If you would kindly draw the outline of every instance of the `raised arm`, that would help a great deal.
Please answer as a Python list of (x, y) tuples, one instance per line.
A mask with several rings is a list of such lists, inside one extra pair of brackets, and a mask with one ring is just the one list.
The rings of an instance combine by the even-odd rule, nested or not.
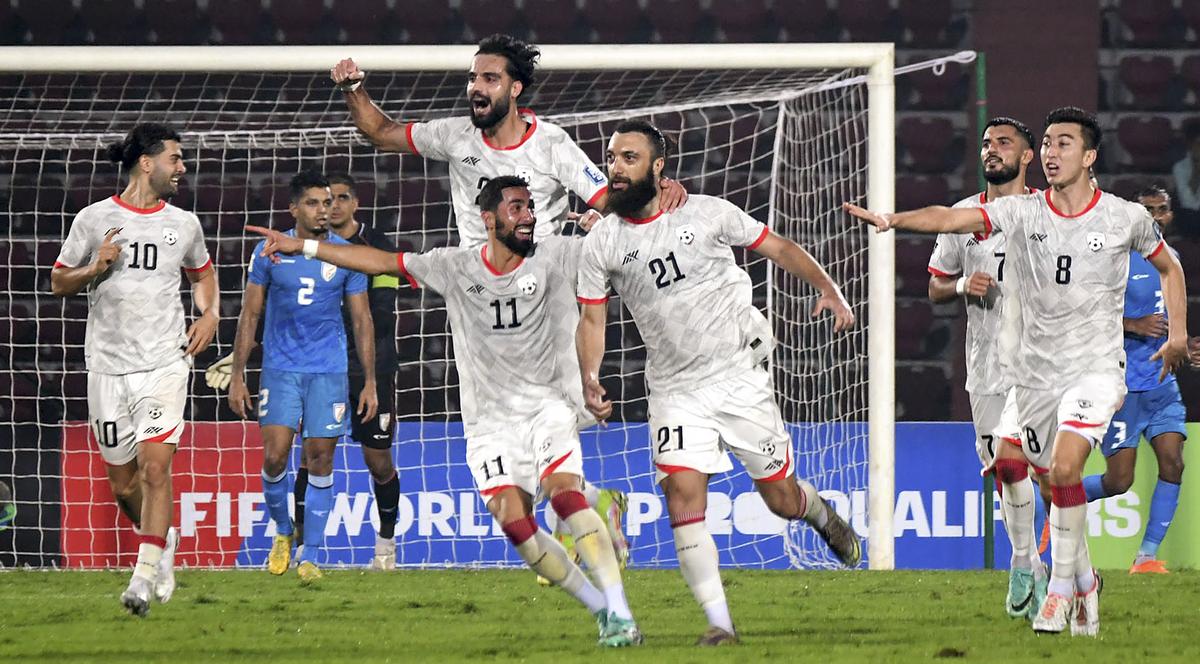
[(314, 257), (331, 264), (367, 274), (382, 274), (401, 275), (398, 254), (363, 245), (346, 245), (306, 240), (286, 235), (277, 231), (247, 224), (246, 231), (264, 236), (266, 240), (261, 255), (268, 256), (275, 253), (294, 255), (304, 253), (305, 242), (312, 242), (313, 253), (308, 257)]
[(942, 206), (931, 206), (911, 211), (895, 213), (877, 213), (847, 202), (843, 204), (843, 209), (852, 216), (875, 227), (879, 233), (894, 228), (924, 233), (952, 233), (956, 234), (983, 233), (990, 231), (985, 213), (979, 208), (953, 208)]
[(361, 421), (366, 422), (375, 417), (378, 409), (378, 398), (376, 389), (374, 324), (369, 304), (368, 293), (365, 291), (357, 294), (347, 296), (346, 301), (350, 311), (356, 353), (364, 374), (364, 386), (360, 394), (356, 412), (361, 416)]
[(791, 274), (803, 280), (821, 293), (812, 311), (812, 317), (816, 318), (821, 312), (828, 310), (835, 317), (834, 331), (839, 332), (851, 328), (855, 322), (855, 317), (837, 285), (828, 274), (806, 250), (794, 242), (773, 232), (768, 232), (765, 238), (754, 248), (755, 252), (769, 259)]
[(234, 343), (233, 358), (228, 398), (229, 405), (235, 414), (244, 419), (253, 411), (253, 406), (245, 381), (246, 364), (255, 345), (255, 335), (264, 305), (266, 296), (266, 288), (258, 284), (247, 283), (243, 296)]
[(581, 373), (585, 403), (588, 410), (602, 425), (612, 413), (612, 403), (605, 398), (606, 392), (599, 380), (599, 372), (605, 349), (605, 325), (607, 317), (607, 303), (603, 301), (597, 303), (583, 303), (576, 336), (577, 352)]
[(1165, 245), (1160, 245), (1159, 250), (1150, 257), (1149, 261), (1158, 271), (1160, 275), (1168, 322), (1167, 340), (1151, 358), (1152, 362), (1159, 359), (1163, 360), (1163, 367), (1160, 373), (1160, 381), (1168, 374), (1189, 360), (1189, 349), (1187, 331), (1187, 306), (1185, 280), (1183, 270), (1173, 251), (1165, 250)]
[(219, 321), (219, 287), (214, 268), (210, 265), (199, 272), (185, 271), (192, 285), (193, 304), (201, 314), (187, 330), (188, 344), (186, 353), (193, 356), (197, 355), (206, 349), (216, 334)]
[(353, 121), (356, 126), (376, 147), (383, 151), (413, 153), (408, 138), (408, 124), (391, 120), (371, 99), (362, 84), (365, 74), (352, 59), (347, 58), (341, 61), (331, 69), (330, 75), (336, 85), (342, 92)]

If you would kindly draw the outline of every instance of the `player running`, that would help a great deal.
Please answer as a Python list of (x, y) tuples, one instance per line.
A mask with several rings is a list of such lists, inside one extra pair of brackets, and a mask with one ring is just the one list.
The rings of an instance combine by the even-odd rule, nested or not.
[[(570, 593), (598, 619), (601, 646), (637, 645), (643, 640), (626, 601), (617, 560), (605, 522), (588, 505), (581, 491), (582, 456), (577, 428), (578, 372), (573, 360), (573, 331), (578, 318), (574, 281), (582, 241), (553, 235), (535, 243), (535, 204), (529, 187), (517, 176), (491, 178), (479, 195), (479, 210), (489, 235), (485, 246), (435, 249), (429, 252), (395, 254), (368, 247), (345, 247), (287, 236), (250, 225), (246, 230), (267, 236), (264, 252), (304, 255), (371, 274), (403, 275), (411, 286), (433, 289), (446, 299), (459, 374), (475, 378), (463, 382), (462, 407), (467, 461), (481, 496), (523, 560), (537, 572)], [(555, 539), (539, 529), (532, 510), (535, 500), (545, 496), (574, 536), (576, 550), (600, 587), (594, 586)]]
[[(208, 347), (217, 329), (219, 313), (218, 285), (197, 217), (166, 202), (175, 193), (186, 168), (178, 134), (166, 125), (146, 123), (135, 126), (122, 141), (108, 147), (107, 155), (130, 179), (122, 193), (90, 205), (77, 214), (50, 275), (53, 294), (66, 297), (87, 289), (89, 308), (85, 342), (90, 420), (118, 507), (133, 523), (140, 540), (136, 568), (120, 602), (133, 615), (146, 616), (152, 593), (161, 603), (169, 600), (175, 588), (173, 561), (179, 535), (171, 525), (173, 506), (171, 460), (183, 432), (188, 383), (193, 357)], [(181, 270), (192, 284), (193, 303), (202, 314), (185, 330), (185, 316), (179, 292)]]
[[(231, 409), (245, 419), (253, 408), (244, 375), (261, 312), (266, 308), (258, 415), (264, 448), (262, 476), (266, 506), (277, 531), (268, 559), (268, 571), (276, 576), (286, 573), (291, 559), (294, 531), (288, 509), (287, 464), (296, 431), (301, 431), (304, 463), (308, 470), (302, 537), (303, 550), (298, 556), (298, 574), (302, 584), (309, 584), (323, 577), (318, 565), (327, 520), (333, 505), (333, 454), (338, 438), (346, 431), (347, 419), (357, 414), (364, 423), (375, 418), (377, 403), (373, 382), (374, 336), (365, 275), (308, 257), (288, 258), (273, 262), (256, 251), (251, 263), (237, 328), (232, 375), (228, 398)], [(320, 238), (337, 245), (350, 243), (328, 232), (328, 211), (332, 201), (328, 180), (318, 174), (304, 171), (292, 178), (290, 211), (296, 223), (289, 235), (299, 241)], [(357, 409), (348, 414), (347, 343), (342, 317), (342, 301), (350, 311), (358, 361), (367, 370), (367, 379), (357, 397)]]
[[(1162, 361), (1150, 359), (1161, 347), (1168, 332), (1161, 282), (1158, 272), (1139, 254), (1131, 251), (1123, 314), (1124, 348), (1128, 364), (1125, 375), (1128, 394), (1100, 444), (1107, 463), (1104, 474), (1084, 477), (1083, 484), (1089, 502), (1124, 493), (1132, 486), (1139, 440), (1143, 435), (1149, 440), (1158, 462), (1158, 480), (1152, 495), (1145, 533), (1130, 570), (1131, 574), (1168, 572), (1164, 563), (1157, 558), (1157, 551), (1171, 524), (1178, 504), (1183, 470), (1183, 444), (1186, 439), (1185, 409), (1175, 377), (1169, 373), (1161, 383), (1156, 379), (1162, 373)], [(1170, 197), (1163, 187), (1155, 185), (1140, 192), (1136, 198), (1152, 216), (1160, 231), (1165, 230), (1173, 220)]]
[[(1005, 282), (1006, 234), (997, 232), (985, 238), (956, 234), (939, 234), (928, 266), (930, 300), (940, 304), (964, 297), (967, 313), (966, 345), (967, 389), (976, 436), (976, 449), (983, 469), (995, 466), (1007, 534), (1013, 547), (1005, 609), (1010, 617), (1034, 617), (1046, 593), (1047, 577), (1034, 536), (1035, 502), (1036, 496), (1025, 459), (1017, 446), (996, 444), (995, 435), (1012, 381), (1010, 360), (1016, 348), (1003, 348), (1001, 341), (1016, 335), (1001, 335), (1002, 311), (1011, 304), (1005, 293), (1016, 292), (1010, 272)], [(1032, 134), (1024, 124), (1012, 118), (998, 117), (988, 121), (983, 132), (980, 154), (987, 190), (959, 201), (953, 208), (976, 208), (1002, 197), (1037, 192), (1026, 186), (1026, 169), (1034, 158)]]
[(716, 645), (738, 641), (720, 580), (716, 545), (704, 524), (709, 476), (733, 469), (726, 448), (739, 458), (771, 512), (785, 519), (802, 519), (814, 526), (844, 564), (853, 568), (860, 560), (859, 539), (810, 483), (794, 477), (792, 443), (775, 400), (770, 374), (761, 366), (775, 344), (769, 323), (752, 304), (750, 278), (734, 261), (732, 245), (754, 250), (821, 291), (812, 316), (828, 310), (835, 318), (834, 331), (851, 328), (855, 319), (838, 287), (806, 251), (722, 199), (695, 195), (673, 213), (662, 210), (657, 182), (667, 161), (667, 142), (657, 128), (644, 121), (626, 121), (617, 127), (606, 152), (611, 188), (608, 204), (615, 214), (599, 222), (585, 241), (580, 263), (578, 299), (583, 306), (576, 340), (587, 408), (602, 422), (611, 415), (612, 406), (599, 382), (607, 308), (607, 287), (610, 282), (630, 312), (646, 345), (651, 448), (659, 482), (665, 494), (681, 571), (710, 624), (698, 645)]
[(1182, 269), (1144, 208), (1093, 188), (1086, 174), (1096, 159), (1102, 132), (1092, 114), (1068, 106), (1049, 113), (1041, 148), (1042, 165), (1050, 187), (1044, 194), (1005, 197), (975, 209), (954, 209), (937, 206), (904, 213), (875, 213), (846, 202), (844, 209), (882, 231), (893, 227), (923, 232), (974, 233), (981, 239), (999, 231), (1007, 234), (1006, 265), (1017, 278), (1022, 327), (1015, 365), (1015, 406), (1024, 435), (1023, 452), (1036, 469), (1048, 469), (1053, 498), (1050, 516), (1053, 565), (1047, 598), (1032, 625), (1037, 632), (1062, 632), (1070, 622), (1072, 635), (1097, 635), (1099, 627), (1098, 602), (1099, 582), (1090, 564), (1086, 540), (1086, 496), (1080, 473), (1093, 445), (1098, 445), (1125, 394), (1121, 321), (1130, 250), (1143, 254), (1161, 275), (1169, 324), (1168, 340), (1151, 358), (1164, 361), (1159, 380), (1187, 360), (1186, 299)]

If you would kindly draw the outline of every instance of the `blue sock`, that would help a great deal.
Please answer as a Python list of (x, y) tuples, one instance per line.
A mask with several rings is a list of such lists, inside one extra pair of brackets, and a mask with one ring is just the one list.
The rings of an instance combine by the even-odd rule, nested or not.
[(264, 471), (262, 476), (264, 495), (269, 516), (275, 524), (278, 535), (289, 535), (293, 533), (293, 526), (288, 509), (290, 494), (286, 481), (287, 471), (285, 470), (277, 476), (270, 476)]
[(1158, 549), (1167, 532), (1176, 510), (1178, 504), (1180, 485), (1159, 479), (1156, 484), (1152, 497), (1147, 524), (1143, 539), (1139, 549), (1139, 556), (1155, 557)]
[(1083, 478), (1082, 483), (1085, 490), (1087, 501), (1091, 502), (1111, 496), (1104, 488), (1102, 480), (1102, 475), (1091, 475)]
[(306, 495), (303, 541), (304, 548), (298, 562), (317, 562), (319, 552), (323, 545), (324, 533), (333, 504), (333, 474), (321, 476), (312, 474), (311, 470), (308, 477), (309, 485)]

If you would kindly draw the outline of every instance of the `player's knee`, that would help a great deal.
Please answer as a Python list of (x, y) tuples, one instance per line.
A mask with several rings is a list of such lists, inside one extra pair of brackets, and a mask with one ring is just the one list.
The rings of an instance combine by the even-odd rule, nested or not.
[(1106, 474), (1104, 480), (1105, 488), (1113, 495), (1118, 495), (1123, 494), (1129, 490), (1133, 483), (1133, 471)]
[(1182, 455), (1176, 456), (1173, 455), (1159, 460), (1159, 478), (1164, 481), (1176, 484), (1181, 484), (1184, 468), (1184, 462)]
[(1057, 460), (1052, 461), (1049, 475), (1051, 483), (1056, 486), (1064, 486), (1072, 484), (1076, 484), (1081, 481), (1082, 465), (1074, 460)]
[(139, 472), (141, 482), (145, 485), (154, 487), (163, 486), (169, 481), (170, 467), (170, 462), (156, 459), (149, 459), (140, 464)]
[(287, 450), (277, 451), (265, 449), (263, 459), (263, 472), (269, 476), (274, 477), (279, 475), (285, 471), (287, 467)]
[(109, 478), (110, 486), (116, 500), (126, 500), (135, 497), (139, 486), (139, 477), (136, 475), (132, 475), (126, 479), (117, 479)]
[(382, 484), (388, 482), (396, 473), (395, 467), (392, 464), (390, 458), (380, 459), (368, 458), (366, 464), (374, 482), (378, 484)]

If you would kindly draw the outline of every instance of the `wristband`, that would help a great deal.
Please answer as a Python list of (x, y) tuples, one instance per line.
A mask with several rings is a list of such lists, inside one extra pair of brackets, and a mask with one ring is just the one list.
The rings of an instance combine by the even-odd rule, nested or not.
[(319, 247), (319, 242), (313, 238), (304, 240), (302, 253), (305, 258), (311, 259), (315, 258)]
[(955, 287), (956, 293), (961, 296), (965, 296), (967, 287), (967, 277), (964, 276), (959, 278), (956, 282)]
[(351, 93), (356, 91), (362, 86), (362, 78), (348, 83), (337, 84), (335, 87), (343, 93)]

